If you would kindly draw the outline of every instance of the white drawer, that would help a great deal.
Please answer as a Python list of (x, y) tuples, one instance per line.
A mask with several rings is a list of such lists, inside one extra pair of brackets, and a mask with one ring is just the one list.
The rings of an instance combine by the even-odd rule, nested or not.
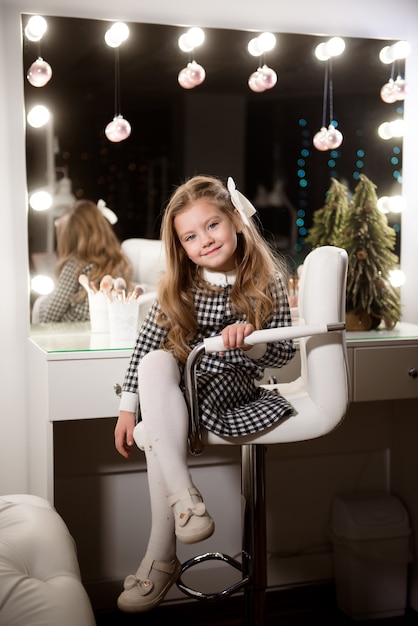
[(410, 375), (410, 370), (414, 368), (418, 372), (418, 346), (392, 347), (379, 346), (375, 348), (355, 348), (354, 352), (353, 401), (371, 401), (413, 398), (418, 397), (418, 379)]
[(128, 357), (103, 359), (99, 358), (48, 362), (48, 394), (49, 408), (48, 412), (50, 421), (71, 420), (117, 416), (118, 412), (119, 400), (113, 388), (115, 383), (122, 384), (129, 361)]

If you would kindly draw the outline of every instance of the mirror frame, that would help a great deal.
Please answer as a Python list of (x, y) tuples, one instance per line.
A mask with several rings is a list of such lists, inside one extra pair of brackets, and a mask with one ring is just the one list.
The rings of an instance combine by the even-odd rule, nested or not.
[[(4, 59), (1, 76), (8, 89), (5, 101), (2, 105), (3, 119), (8, 119), (8, 139), (1, 150), (0, 167), (8, 179), (4, 201), (12, 210), (12, 237), (15, 247), (20, 248), (20, 256), (16, 255), (18, 280), (27, 279), (28, 255), (21, 252), (24, 245), (27, 250), (27, 202), (25, 184), (26, 179), (24, 153), (23, 88), (21, 80), (21, 54), (22, 36), (20, 27), (21, 13), (42, 13), (62, 16), (168, 24), (193, 25), (260, 31), (267, 30), (299, 33), (348, 36), (384, 39), (408, 39), (413, 47), (406, 64), (406, 77), (418, 76), (418, 34), (415, 27), (418, 17), (418, 8), (414, 0), (400, 0), (396, 3), (377, 0), (354, 0), (341, 12), (335, 14), (335, 4), (330, 0), (322, 0), (320, 7), (313, 8), (309, 0), (298, 0), (285, 7), (286, 11), (277, 10), (277, 3), (272, 0), (260, 0), (257, 6), (251, 2), (240, 3), (240, 11), (236, 11), (234, 4), (216, 0), (191, 7), (187, 0), (179, 0), (171, 5), (171, 0), (145, 0), (139, 7), (135, 0), (119, 0), (117, 16), (112, 6), (104, 7), (100, 0), (63, 2), (57, 3), (53, 0), (0, 0), (1, 4)], [(418, 89), (412, 89), (405, 104), (405, 119), (408, 130), (404, 139), (403, 160), (403, 192), (408, 206), (403, 216), (401, 251), (402, 267), (408, 280), (402, 291), (403, 321), (418, 322), (418, 304), (415, 297), (415, 287), (418, 277), (415, 247), (418, 240), (418, 224), (415, 201), (415, 164), (418, 160), (418, 122), (414, 113), (418, 108)], [(18, 301), (19, 315), (22, 304), (28, 314), (29, 302), (26, 293), (26, 302)]]

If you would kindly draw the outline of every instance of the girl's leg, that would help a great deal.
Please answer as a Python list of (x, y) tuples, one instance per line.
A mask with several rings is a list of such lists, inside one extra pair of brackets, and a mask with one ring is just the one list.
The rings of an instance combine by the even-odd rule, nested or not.
[(147, 453), (147, 460), (152, 458), (159, 465), (168, 496), (168, 502), (173, 508), (175, 515), (175, 531), (178, 538), (185, 543), (192, 543), (203, 540), (212, 534), (214, 526), (213, 521), (206, 511), (201, 495), (193, 484), (187, 462), (188, 413), (184, 396), (179, 386), (180, 380), (180, 371), (177, 363), (170, 353), (160, 350), (149, 353), (142, 359), (138, 369), (138, 387), (142, 421), (150, 448)]
[(188, 413), (183, 395), (179, 387), (180, 373), (176, 362), (170, 354), (162, 351), (154, 351), (143, 358), (139, 367), (139, 393), (142, 421), (135, 427), (134, 436), (137, 446), (145, 452), (147, 463), (147, 472), (150, 496), (152, 525), (146, 553), (135, 575), (125, 578), (124, 589), (118, 600), (118, 607), (127, 612), (142, 612), (156, 607), (180, 575), (181, 566), (175, 555), (176, 535), (184, 542), (190, 543), (207, 538), (212, 534), (214, 526), (212, 518), (207, 513), (200, 494), (193, 484), (187, 464)]
[(124, 582), (124, 590), (118, 598), (118, 607), (125, 612), (142, 612), (147, 611), (157, 606), (180, 575), (181, 565), (176, 556), (176, 540), (174, 530), (174, 518), (172, 510), (168, 503), (166, 489), (159, 465), (153, 454), (150, 454), (151, 448), (141, 421), (135, 428), (134, 435), (138, 447), (144, 451), (147, 459), (147, 473), (151, 505), (151, 531), (146, 552), (135, 575), (128, 575)]

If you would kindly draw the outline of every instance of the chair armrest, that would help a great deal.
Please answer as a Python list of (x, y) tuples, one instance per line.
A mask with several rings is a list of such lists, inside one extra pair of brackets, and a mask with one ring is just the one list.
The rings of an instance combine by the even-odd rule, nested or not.
[[(223, 351), (227, 350), (223, 343), (221, 334), (213, 337), (207, 338), (193, 349), (188, 358), (185, 367), (185, 395), (189, 413), (189, 447), (192, 454), (197, 455), (201, 454), (203, 450), (199, 416), (196, 368), (204, 353)], [(245, 344), (252, 345), (313, 336), (335, 331), (345, 331), (345, 322), (333, 322), (326, 324), (312, 324), (308, 325), (302, 324), (296, 326), (282, 327), (255, 331), (245, 338)]]

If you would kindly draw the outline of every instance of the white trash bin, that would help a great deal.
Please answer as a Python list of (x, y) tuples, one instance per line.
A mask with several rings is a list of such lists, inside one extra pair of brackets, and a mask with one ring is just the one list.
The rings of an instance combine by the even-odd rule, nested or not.
[(333, 544), (333, 557), (337, 604), (341, 610), (355, 620), (360, 620), (398, 616), (404, 614), (406, 606), (408, 562), (412, 560), (411, 531), (407, 512), (399, 500), (393, 495), (378, 493), (363, 493), (356, 492), (336, 496), (333, 501), (331, 525), (331, 536)]

